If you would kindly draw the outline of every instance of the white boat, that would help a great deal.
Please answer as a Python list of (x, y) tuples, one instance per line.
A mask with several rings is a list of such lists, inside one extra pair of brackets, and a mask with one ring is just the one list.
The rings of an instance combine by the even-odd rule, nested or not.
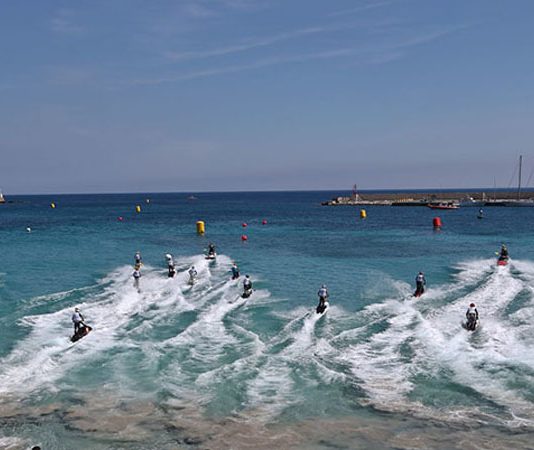
[(5, 203), (5, 200), (1, 191), (0, 192), (0, 204)]

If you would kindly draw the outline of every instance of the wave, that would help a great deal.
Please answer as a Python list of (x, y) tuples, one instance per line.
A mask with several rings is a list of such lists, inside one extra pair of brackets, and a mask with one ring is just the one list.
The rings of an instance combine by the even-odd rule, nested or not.
[[(163, 403), (189, 402), (233, 413), (246, 410), (247, 417), (270, 422), (289, 408), (300, 407), (323, 388), (337, 384), (354, 387), (352, 401), (375, 408), (446, 420), (504, 424), (508, 426), (534, 426), (534, 355), (529, 351), (534, 340), (532, 328), (534, 317), (534, 263), (514, 260), (508, 267), (496, 267), (494, 260), (467, 261), (454, 266), (451, 281), (430, 287), (421, 299), (412, 299), (410, 286), (403, 281), (389, 280), (395, 294), (365, 307), (354, 313), (333, 302), (326, 315), (315, 314), (314, 306), (283, 309), (282, 299), (273, 299), (268, 289), (260, 288), (247, 300), (241, 298), (241, 282), (229, 279), (230, 258), (220, 254), (215, 264), (199, 255), (175, 260), (179, 273), (169, 280), (164, 270), (144, 265), (139, 292), (133, 286), (130, 267), (120, 267), (91, 287), (32, 299), (33, 304), (52, 302), (57, 311), (25, 316), (20, 323), (29, 332), (0, 363), (0, 393), (2, 397), (76, 390), (79, 379), (88, 379), (87, 390), (99, 388), (99, 381), (124, 393), (159, 399)], [(70, 343), (70, 315), (75, 299), (95, 331), (74, 345)], [(461, 325), (468, 303), (476, 303), (481, 316), (481, 328), (473, 334), (464, 330)], [(197, 284), (188, 286), (187, 269), (193, 264), (199, 273)], [(92, 382), (89, 371), (98, 368), (98, 374)]]

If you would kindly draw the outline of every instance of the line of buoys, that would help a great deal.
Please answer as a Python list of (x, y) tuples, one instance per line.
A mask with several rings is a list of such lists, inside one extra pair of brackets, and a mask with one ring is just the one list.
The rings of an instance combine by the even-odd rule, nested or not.
[(360, 212), (360, 217), (361, 219), (365, 219), (367, 216), (366, 211), (365, 209), (361, 209)]
[(433, 226), (435, 230), (437, 230), (441, 229), (442, 223), (440, 217), (434, 217), (433, 220)]
[(136, 205), (135, 209), (137, 213), (140, 213), (141, 211), (141, 207), (140, 205)]
[(205, 225), (204, 221), (198, 221), (197, 220), (196, 225), (197, 234), (201, 235), (205, 234)]
[(50, 204), (50, 208), (55, 209), (56, 208), (56, 204), (53, 202), (51, 203)]

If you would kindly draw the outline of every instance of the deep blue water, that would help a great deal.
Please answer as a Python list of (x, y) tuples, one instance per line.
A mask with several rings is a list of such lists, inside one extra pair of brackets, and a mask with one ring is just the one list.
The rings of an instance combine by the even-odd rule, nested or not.
[[(438, 418), (453, 427), (458, 418), (511, 431), (533, 426), (534, 374), (532, 281), (534, 277), (534, 208), (485, 208), (485, 219), (476, 219), (477, 207), (438, 212), (419, 207), (366, 207), (367, 219), (361, 220), (356, 207), (322, 207), (319, 203), (335, 195), (330, 192), (206, 193), (188, 201), (189, 194), (154, 194), (17, 196), (0, 208), (0, 337), (0, 418), (24, 404), (23, 417), (33, 417), (52, 407), (55, 414), (45, 438), (31, 421), (5, 419), (4, 442), (44, 441), (51, 448), (69, 448), (69, 443), (83, 439), (94, 448), (121, 448), (121, 438), (113, 440), (98, 426), (90, 433), (76, 406), (82, 404), (88, 418), (100, 416), (103, 411), (124, 411), (117, 405), (137, 401), (163, 412), (178, 406), (192, 413), (197, 423), (251, 415), (256, 423), (266, 426), (330, 419), (369, 418), (380, 427), (383, 412), (406, 414), (422, 420)], [(172, 432), (163, 425), (169, 418), (154, 419), (153, 427), (132, 418), (131, 444), (144, 448), (172, 448)], [(74, 346), (67, 339), (71, 332), (70, 313), (78, 305), (95, 331)], [(240, 284), (228, 281), (231, 260), (254, 279), (255, 292), (247, 302), (239, 298)], [(466, 307), (473, 300), (480, 307), (482, 329), (470, 335), (460, 325)], [(331, 305), (324, 319), (315, 315), (316, 292), (323, 282), (329, 287)], [(144, 255), (140, 294), (134, 290), (131, 277), (134, 253), (138, 250)], [(414, 277), (420, 269), (425, 272), (429, 290), (419, 301), (411, 300)], [(496, 268), (495, 253), (504, 241), (508, 246), (513, 260), (508, 267)], [(180, 274), (172, 280), (166, 277), (164, 253), (173, 253)], [(217, 245), (217, 263), (209, 264), (202, 256), (209, 241)], [(199, 271), (199, 283), (190, 288), (185, 271), (194, 263)], [(206, 221), (206, 236), (195, 234), (196, 220)], [(434, 232), (431, 218), (441, 216), (443, 229)], [(312, 443), (296, 441), (295, 445), (307, 447)], [(152, 409), (145, 415), (158, 416)]]

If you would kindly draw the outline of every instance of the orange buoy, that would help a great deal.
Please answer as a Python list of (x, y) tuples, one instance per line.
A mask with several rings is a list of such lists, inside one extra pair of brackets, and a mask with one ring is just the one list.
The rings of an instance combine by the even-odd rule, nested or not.
[(241, 238), (242, 241), (248, 241), (248, 239), (247, 235), (242, 235)]
[(433, 224), (434, 228), (441, 228), (442, 224), (440, 217), (434, 217), (433, 220)]
[(243, 228), (247, 227), (249, 225), (245, 222), (243, 222), (242, 225)]
[(265, 219), (262, 220), (262, 225), (266, 225), (267, 224), (267, 220)]

